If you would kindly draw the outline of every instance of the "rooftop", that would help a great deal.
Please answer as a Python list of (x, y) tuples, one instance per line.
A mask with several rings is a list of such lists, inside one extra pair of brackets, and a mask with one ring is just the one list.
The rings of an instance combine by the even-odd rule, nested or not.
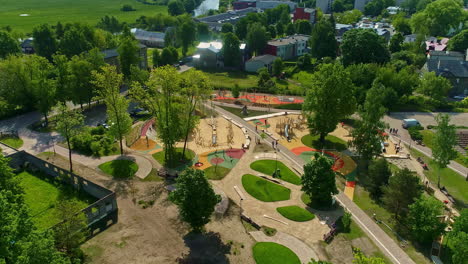
[(243, 9), (239, 10), (235, 10), (229, 11), (225, 13), (199, 18), (197, 20), (204, 23), (213, 22), (221, 23), (232, 22), (234, 23), (242, 17), (246, 16), (249, 13), (257, 12), (257, 9), (253, 7)]
[(157, 32), (152, 32), (136, 28), (132, 28), (131, 31), (131, 33), (135, 35), (135, 38), (139, 40), (156, 41), (164, 40), (165, 36), (165, 33)]
[(246, 62), (260, 61), (264, 63), (264, 64), (268, 64), (273, 62), (277, 57), (272, 55), (266, 54), (267, 55), (256, 56), (258, 57), (253, 57)]
[(282, 38), (268, 41), (268, 45), (277, 46), (279, 46), (291, 44), (295, 43), (299, 41), (308, 41), (310, 37), (311, 36), (306, 35), (297, 34), (290, 36), (289, 36)]
[(468, 62), (466, 61), (452, 60), (440, 60), (434, 59), (432, 60), (428, 60), (427, 63), (427, 68), (428, 70), (436, 73), (436, 75), (440, 75), (448, 77), (452, 77), (451, 76), (459, 78), (468, 78)]
[[(219, 41), (214, 41), (210, 42), (200, 42), (197, 47), (197, 49), (208, 49), (216, 53), (220, 52), (223, 46), (223, 43)], [(240, 46), (240, 50), (245, 49), (246, 45), (247, 44), (241, 43)]]

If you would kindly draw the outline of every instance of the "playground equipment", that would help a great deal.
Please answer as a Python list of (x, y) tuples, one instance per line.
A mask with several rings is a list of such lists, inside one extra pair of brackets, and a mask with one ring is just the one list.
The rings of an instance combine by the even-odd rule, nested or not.
[(282, 119), (276, 124), (276, 131), (278, 134), (287, 138), (287, 139), (289, 143), (294, 136), (295, 136), (294, 132), (294, 128), (298, 128), (298, 124), (300, 128), (300, 126), (298, 122), (292, 118), (287, 117)]
[(212, 143), (211, 141), (212, 146), (217, 146), (217, 123), (216, 119), (212, 118), (214, 117), (212, 115), (210, 121), (210, 125), (212, 128)]

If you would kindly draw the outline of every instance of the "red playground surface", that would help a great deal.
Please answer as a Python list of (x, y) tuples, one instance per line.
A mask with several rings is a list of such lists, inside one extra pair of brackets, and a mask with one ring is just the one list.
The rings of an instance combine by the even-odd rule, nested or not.
[[(255, 103), (268, 104), (276, 105), (285, 104), (300, 104), (304, 102), (304, 100), (300, 98), (288, 96), (276, 96), (262, 95), (246, 94), (248, 95), (243, 95), (238, 98), (237, 99), (237, 100), (244, 101)], [(215, 98), (213, 99), (218, 100), (236, 100), (231, 94), (217, 94)]]

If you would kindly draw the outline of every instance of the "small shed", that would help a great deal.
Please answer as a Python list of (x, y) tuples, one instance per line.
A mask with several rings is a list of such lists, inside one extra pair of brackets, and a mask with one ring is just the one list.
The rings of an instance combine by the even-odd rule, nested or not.
[(257, 72), (259, 69), (264, 67), (268, 69), (270, 72), (274, 61), (277, 57), (272, 55), (267, 54), (265, 55), (258, 56), (252, 58), (245, 63), (245, 70), (248, 72)]

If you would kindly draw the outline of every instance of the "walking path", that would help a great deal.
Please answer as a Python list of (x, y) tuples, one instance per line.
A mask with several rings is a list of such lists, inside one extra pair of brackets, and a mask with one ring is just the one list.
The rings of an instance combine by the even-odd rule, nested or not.
[(317, 260), (318, 258), (315, 252), (308, 246), (303, 242), (293, 236), (290, 235), (283, 232), (278, 232), (273, 236), (269, 236), (265, 235), (262, 231), (255, 231), (248, 233), (258, 242), (272, 242), (280, 244), (287, 247), (293, 251), (299, 258), (302, 263), (309, 263), (311, 259)]
[[(411, 264), (415, 262), (399, 247), (397, 243), (384, 232), (367, 214), (342, 193), (341, 192), (335, 196), (338, 202), (352, 214), (354, 219), (357, 223), (368, 235), (392, 262), (398, 264)], [(281, 145), (277, 145), (281, 153), (294, 164), (301, 168), (302, 168), (305, 163), (301, 158), (295, 155), (285, 147)], [(244, 125), (245, 128), (249, 130), (252, 135), (260, 136), (255, 131), (254, 127), (240, 118), (216, 106), (215, 110), (221, 114), (231, 117), (234, 120)], [(268, 138), (265, 140), (269, 144), (271, 144), (272, 139)]]

